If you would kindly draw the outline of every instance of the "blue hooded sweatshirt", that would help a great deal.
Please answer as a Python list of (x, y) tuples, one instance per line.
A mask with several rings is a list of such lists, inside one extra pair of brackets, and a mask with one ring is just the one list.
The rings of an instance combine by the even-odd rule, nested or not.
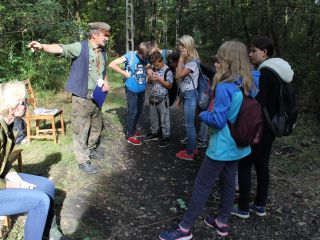
[[(239, 87), (243, 80), (239, 78), (233, 82), (222, 82), (218, 83), (215, 89), (215, 98), (212, 112), (207, 111), (200, 113), (200, 120), (213, 128), (206, 154), (210, 159), (220, 161), (232, 161), (241, 159), (251, 153), (251, 148), (250, 146), (242, 148), (237, 146), (231, 135), (227, 122), (228, 120), (232, 123), (234, 123), (241, 107), (243, 96)], [(259, 78), (260, 75), (258, 71), (253, 71), (252, 73), (254, 81), (254, 85), (249, 94), (252, 98), (258, 94)]]

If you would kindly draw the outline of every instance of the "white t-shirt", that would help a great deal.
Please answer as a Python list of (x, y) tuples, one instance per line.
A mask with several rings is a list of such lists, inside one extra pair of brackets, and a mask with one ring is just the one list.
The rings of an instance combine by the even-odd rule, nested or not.
[[(190, 69), (191, 71), (190, 73), (181, 80), (181, 84), (180, 86), (181, 92), (183, 92), (197, 88), (198, 84), (199, 70), (197, 63), (195, 61), (192, 61), (185, 63), (184, 68)], [(193, 84), (192, 82), (193, 79)]]

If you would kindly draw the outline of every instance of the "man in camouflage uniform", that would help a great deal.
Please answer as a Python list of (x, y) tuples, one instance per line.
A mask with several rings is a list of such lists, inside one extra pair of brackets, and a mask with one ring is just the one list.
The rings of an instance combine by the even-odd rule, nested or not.
[(30, 42), (28, 46), (33, 51), (43, 51), (49, 53), (55, 54), (72, 59), (72, 63), (68, 81), (65, 88), (68, 92), (72, 93), (72, 117), (73, 143), (75, 156), (79, 164), (79, 168), (84, 172), (89, 174), (93, 174), (98, 172), (97, 168), (91, 165), (90, 159), (104, 159), (104, 150), (100, 147), (98, 148), (101, 132), (103, 127), (103, 123), (101, 110), (95, 101), (91, 97), (92, 93), (98, 82), (103, 82), (102, 91), (109, 91), (109, 85), (106, 73), (106, 69), (107, 55), (104, 47), (110, 35), (110, 25), (100, 22), (93, 23), (89, 23), (90, 31), (89, 39), (71, 44), (66, 45), (62, 44), (42, 44), (36, 41)]

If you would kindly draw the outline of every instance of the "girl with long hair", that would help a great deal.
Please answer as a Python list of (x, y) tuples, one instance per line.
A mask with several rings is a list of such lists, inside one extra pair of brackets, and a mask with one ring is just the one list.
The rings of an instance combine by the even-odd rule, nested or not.
[(250, 154), (251, 150), (250, 146), (242, 148), (238, 147), (232, 137), (226, 121), (234, 122), (236, 120), (243, 98), (240, 87), (244, 89), (245, 96), (252, 95), (256, 92), (252, 90), (254, 85), (250, 69), (250, 64), (247, 49), (243, 43), (236, 41), (227, 41), (221, 45), (216, 56), (217, 58), (215, 65), (216, 73), (214, 77), (214, 82), (213, 87), (215, 95), (213, 107), (212, 111), (205, 111), (200, 114), (200, 120), (214, 129), (200, 169), (195, 181), (191, 199), (189, 203), (187, 211), (175, 230), (164, 231), (159, 235), (160, 239), (165, 240), (181, 239), (186, 240), (193, 238), (190, 228), (203, 210), (210, 194), (218, 178), (222, 182), (221, 186), (220, 197), (221, 201), (218, 214), (214, 217), (210, 216), (206, 217), (203, 221), (209, 226), (215, 228), (218, 234), (222, 236), (228, 235), (228, 219), (233, 208), (235, 193), (235, 176), (237, 168), (238, 160)]
[[(268, 123), (265, 117), (264, 127), (261, 136), (261, 140), (259, 143), (252, 146), (252, 152), (250, 155), (239, 161), (238, 171), (239, 189), (239, 198), (238, 205), (231, 213), (241, 218), (248, 218), (252, 212), (261, 217), (266, 216), (266, 203), (268, 195), (270, 177), (269, 170), (269, 165), (272, 146), (275, 139), (275, 136)], [(273, 116), (277, 113), (278, 102), (281, 84), (278, 78), (279, 75), (282, 81), (289, 83), (293, 80), (293, 76), (294, 74), (289, 63), (282, 59), (273, 57), (274, 50), (274, 46), (273, 42), (269, 37), (259, 36), (252, 40), (249, 56), (254, 67), (260, 71), (259, 86), (259, 92), (256, 98), (263, 108), (268, 112), (269, 116)], [(257, 179), (257, 186), (255, 199), (253, 203), (249, 204), (251, 188), (251, 171), (253, 165), (255, 167)]]
[(27, 217), (24, 229), (24, 240), (40, 240), (44, 238), (52, 240), (65, 240), (69, 239), (61, 233), (57, 226), (53, 211), (55, 187), (52, 181), (44, 177), (15, 172), (10, 163), (9, 158), (15, 144), (15, 139), (11, 126), (16, 118), (21, 118), (25, 115), (26, 109), (26, 91), (24, 83), (15, 81), (7, 83), (0, 84), (0, 143), (1, 147), (0, 160), (0, 215), (12, 215), (16, 214), (27, 213)]
[(180, 87), (183, 105), (185, 126), (187, 138), (187, 144), (186, 149), (180, 151), (176, 153), (176, 157), (180, 159), (187, 160), (193, 160), (194, 156), (197, 152), (196, 145), (196, 141), (195, 116), (195, 112), (197, 105), (197, 90), (199, 73), (199, 69), (196, 61), (200, 59), (197, 51), (195, 45), (194, 39), (188, 35), (183, 35), (179, 40), (178, 44), (180, 52), (180, 56), (177, 68), (176, 69), (176, 79), (181, 81)]

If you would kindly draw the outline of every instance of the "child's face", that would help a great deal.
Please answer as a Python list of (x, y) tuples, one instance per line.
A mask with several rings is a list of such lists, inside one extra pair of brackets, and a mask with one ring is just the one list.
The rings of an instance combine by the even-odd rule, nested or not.
[(161, 70), (159, 69), (163, 68), (164, 64), (163, 61), (155, 61), (153, 64), (153, 65), (156, 71), (157, 70)]
[(221, 67), (219, 63), (216, 61), (214, 64), (215, 71), (218, 72), (219, 72)]
[(249, 56), (251, 60), (253, 65), (257, 66), (267, 58), (267, 50), (262, 50), (258, 48), (254, 47), (253, 47), (250, 49)]

